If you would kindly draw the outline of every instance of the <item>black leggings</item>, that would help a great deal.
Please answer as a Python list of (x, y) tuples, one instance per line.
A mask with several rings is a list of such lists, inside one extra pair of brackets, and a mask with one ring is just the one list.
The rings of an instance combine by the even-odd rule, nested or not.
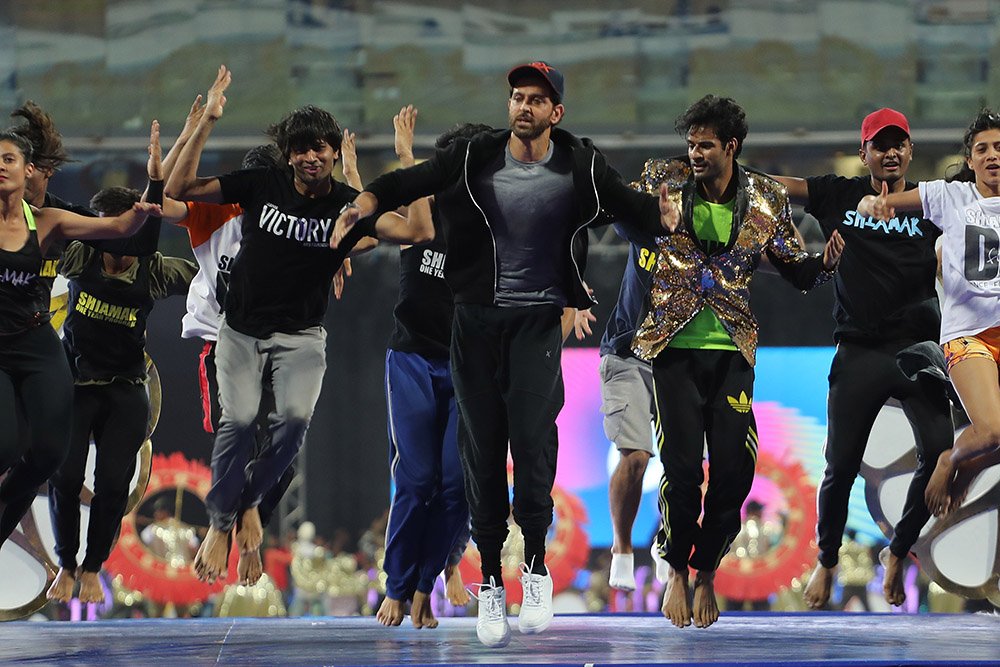
[(145, 438), (149, 408), (145, 385), (117, 381), (106, 385), (79, 385), (75, 387), (73, 424), (69, 455), (49, 482), (49, 508), (55, 539), (55, 550), (61, 567), (75, 573), (80, 542), (80, 493), (84, 483), (84, 475), (92, 434), (96, 449), (95, 478), (87, 531), (87, 552), (82, 564), (83, 571), (97, 572), (108, 557), (126, 507), (130, 482), (135, 472), (137, 452)]
[(916, 381), (908, 379), (897, 366), (896, 354), (911, 343), (895, 341), (867, 344), (841, 341), (838, 345), (829, 376), (828, 435), (825, 451), (826, 467), (818, 498), (818, 528), (819, 562), (828, 569), (836, 565), (848, 514), (848, 503), (851, 490), (859, 471), (872, 426), (884, 403), (890, 398), (898, 398), (913, 430), (916, 441), (918, 464), (908, 490), (901, 519), (895, 527), (889, 550), (898, 557), (905, 557), (916, 541), (930, 515), (924, 500), (924, 493), (939, 454), (953, 445), (954, 435), (950, 404), (944, 383), (922, 376)]
[[(72, 410), (73, 380), (65, 352), (54, 330), (46, 324), (19, 334), (0, 337), (0, 472), (8, 472), (0, 485), (0, 546), (9, 537), (34, 500), (39, 486), (44, 483), (61, 464), (67, 453)], [(19, 438), (18, 417), (20, 405), (27, 420), (28, 438)], [(28, 442), (26, 451), (19, 445), (24, 439)]]

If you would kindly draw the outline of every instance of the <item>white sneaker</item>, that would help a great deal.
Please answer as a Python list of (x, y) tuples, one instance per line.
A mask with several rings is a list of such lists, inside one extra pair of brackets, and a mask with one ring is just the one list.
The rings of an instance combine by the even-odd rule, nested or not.
[(670, 566), (660, 555), (655, 540), (649, 549), (655, 565), (655, 578), (661, 583), (667, 583), (670, 575)]
[(506, 613), (506, 596), (504, 587), (495, 585), (495, 580), (491, 576), (489, 584), (479, 584), (479, 594), (471, 593), (478, 601), (477, 637), (486, 646), (492, 648), (498, 648), (506, 646), (509, 642), (511, 637), (511, 632)]
[(529, 567), (522, 562), (520, 566), (522, 575), (520, 580), (523, 588), (523, 599), (519, 615), (519, 628), (522, 633), (533, 634), (542, 632), (549, 626), (553, 618), (553, 608), (552, 604), (553, 590), (553, 582), (549, 572), (544, 575), (532, 574)]
[(612, 553), (612, 557), (610, 569), (609, 584), (611, 587), (619, 590), (630, 592), (634, 591), (636, 587), (634, 572), (634, 559), (633, 554), (616, 554)]

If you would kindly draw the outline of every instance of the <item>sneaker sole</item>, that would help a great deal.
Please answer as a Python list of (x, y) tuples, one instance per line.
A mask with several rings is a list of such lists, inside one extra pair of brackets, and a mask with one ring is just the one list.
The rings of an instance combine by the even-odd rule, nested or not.
[(519, 629), (522, 634), (537, 634), (542, 632), (550, 626), (553, 619), (549, 618), (546, 622), (538, 626), (525, 626), (520, 624), (518, 625)]
[(511, 633), (508, 633), (500, 642), (492, 643), (485, 641), (477, 633), (477, 637), (481, 643), (485, 646), (489, 648), (501, 648), (505, 647), (510, 643), (511, 637)]

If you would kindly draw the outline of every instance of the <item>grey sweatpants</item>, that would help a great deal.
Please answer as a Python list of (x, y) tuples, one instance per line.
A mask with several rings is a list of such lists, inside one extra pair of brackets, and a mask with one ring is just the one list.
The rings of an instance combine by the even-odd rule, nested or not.
[[(219, 332), (216, 350), (216, 367), (221, 415), (211, 460), (212, 486), (205, 500), (212, 526), (224, 532), (231, 530), (239, 513), (257, 505), (294, 459), (303, 442), (319, 395), (326, 366), (325, 346), (326, 332), (321, 325), (294, 333), (277, 333), (262, 339), (239, 333), (223, 323)], [(261, 399), (263, 382), (270, 375), (276, 409), (270, 416), (271, 446), (251, 460), (255, 445), (255, 423)]]

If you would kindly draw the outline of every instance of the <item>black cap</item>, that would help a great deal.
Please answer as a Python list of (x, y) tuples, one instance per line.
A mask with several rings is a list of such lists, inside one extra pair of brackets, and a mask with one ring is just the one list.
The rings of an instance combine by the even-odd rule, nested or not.
[(549, 64), (543, 61), (536, 61), (529, 63), (516, 66), (508, 72), (507, 79), (511, 87), (516, 87), (516, 82), (525, 76), (540, 76), (546, 80), (559, 99), (560, 102), (564, 96), (564, 77), (558, 70)]

